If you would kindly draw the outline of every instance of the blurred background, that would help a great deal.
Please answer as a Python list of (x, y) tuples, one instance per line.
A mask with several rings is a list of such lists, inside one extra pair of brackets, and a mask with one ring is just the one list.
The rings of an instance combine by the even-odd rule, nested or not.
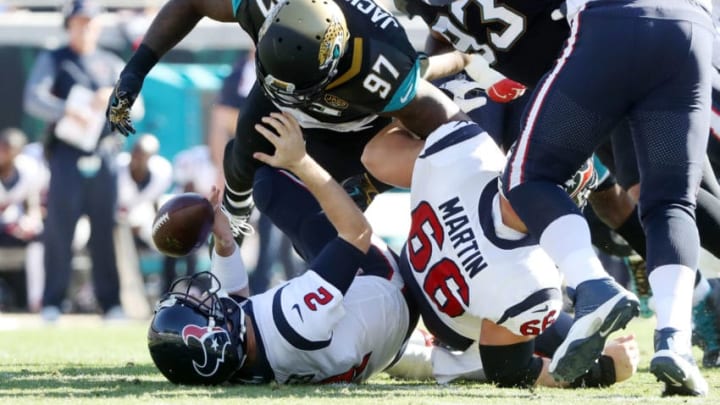
[[(38, 163), (29, 173), (38, 183), (19, 200), (8, 199), (14, 184), (0, 177), (0, 312), (38, 312), (48, 321), (54, 321), (63, 313), (98, 313), (108, 318), (144, 318), (149, 316), (154, 301), (174, 277), (209, 268), (208, 250), (204, 248), (189, 257), (177, 260), (163, 257), (153, 249), (149, 229), (157, 208), (174, 193), (190, 191), (206, 194), (212, 185), (223, 181), (218, 169), (222, 147), (233, 135), (235, 119), (255, 78), (252, 43), (246, 33), (236, 24), (220, 23), (205, 19), (153, 69), (145, 80), (141, 96), (145, 113), (136, 122), (137, 135), (126, 138), (118, 137), (116, 214), (113, 234), (122, 308), (109, 308), (98, 303), (93, 282), (93, 266), (88, 242), (92, 239), (88, 215), (82, 215), (76, 224), (72, 245), (71, 277), (67, 294), (50, 309), (42, 302), (46, 273), (56, 271), (49, 263), (56, 263), (43, 247), (43, 226), (48, 207), (47, 195), (50, 173), (45, 154), (49, 128), (54, 124), (28, 112), (27, 104), (28, 79), (40, 55), (69, 44), (67, 20), (73, 13), (82, 14), (84, 0), (0, 0), (0, 131), (19, 131), (25, 138), (17, 152), (10, 152), (9, 165), (19, 167), (18, 159), (30, 156)], [(98, 46), (126, 61), (139, 44), (152, 19), (165, 0), (95, 0), (101, 11), (96, 17), (102, 27)], [(251, 275), (251, 289), (257, 293), (303, 270), (303, 266), (283, 236), (256, 213), (253, 221), (258, 232), (244, 243), (242, 252)], [(407, 212), (409, 205), (407, 193), (399, 191), (381, 195), (367, 212), (377, 230), (394, 248), (399, 248), (409, 227), (409, 215), (398, 215), (399, 211)], [(400, 17), (417, 49), (422, 49), (427, 31), (422, 22)], [(394, 10), (390, 1), (385, 1), (386, 8)]]

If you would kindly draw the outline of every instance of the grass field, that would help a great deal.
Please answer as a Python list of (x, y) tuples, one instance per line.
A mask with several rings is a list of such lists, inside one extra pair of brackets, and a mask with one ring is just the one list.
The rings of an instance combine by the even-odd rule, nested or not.
[(65, 317), (57, 326), (45, 327), (34, 317), (10, 317), (0, 315), (0, 347), (0, 405), (49, 403), (54, 404), (163, 404), (167, 403), (240, 404), (248, 403), (267, 404), (447, 404), (572, 404), (577, 405), (606, 404), (645, 404), (651, 401), (663, 404), (720, 404), (720, 369), (704, 371), (712, 389), (708, 398), (660, 398), (661, 386), (647, 370), (651, 352), (652, 320), (634, 320), (628, 328), (640, 337), (642, 359), (639, 373), (629, 381), (608, 389), (566, 390), (539, 389), (533, 390), (501, 389), (485, 384), (459, 384), (440, 386), (428, 382), (396, 381), (381, 373), (365, 385), (289, 386), (272, 385), (256, 387), (231, 387), (189, 388), (170, 384), (154, 369), (146, 347), (146, 323), (105, 325), (95, 318), (79, 317)]

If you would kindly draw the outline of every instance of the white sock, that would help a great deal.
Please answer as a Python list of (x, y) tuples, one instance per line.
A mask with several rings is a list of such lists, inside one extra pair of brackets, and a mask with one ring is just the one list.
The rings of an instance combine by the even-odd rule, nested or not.
[(574, 214), (570, 214), (561, 217), (550, 223), (540, 237), (540, 245), (556, 263), (568, 286), (572, 288), (585, 281), (610, 277), (603, 267), (592, 247), (589, 228), (584, 218)]
[(653, 293), (657, 323), (656, 330), (670, 327), (678, 330), (690, 332), (691, 328), (692, 296), (695, 278), (695, 270), (679, 264), (671, 264), (658, 267), (649, 274), (649, 282)]
[(706, 298), (711, 291), (711, 287), (708, 280), (703, 276), (701, 274), (700, 280), (697, 285), (695, 285), (693, 292), (693, 299), (692, 303), (693, 307), (697, 305)]
[(40, 242), (30, 242), (26, 248), (26, 261), (25, 265), (26, 277), (27, 299), (28, 306), (31, 311), (35, 311), (40, 309), (42, 302), (42, 298), (45, 281), (44, 258), (44, 245)]

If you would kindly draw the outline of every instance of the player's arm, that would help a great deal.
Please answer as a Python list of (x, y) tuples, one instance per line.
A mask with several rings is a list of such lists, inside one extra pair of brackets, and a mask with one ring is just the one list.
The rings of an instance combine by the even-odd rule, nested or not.
[(413, 136), (404, 128), (396, 123), (392, 123), (385, 128), (368, 142), (365, 147), (361, 159), (363, 164), (370, 173), (378, 180), (391, 185), (402, 188), (411, 188), (412, 175), (415, 161), (425, 145), (424, 141)]
[(420, 79), (417, 83), (415, 96), (405, 105), (399, 109), (385, 114), (400, 120), (404, 126), (414, 134), (424, 139), (434, 130), (443, 124), (452, 121), (464, 121), (470, 119), (448, 96), (439, 89), (425, 80)]
[(426, 40), (425, 47), (425, 53), (429, 56), (427, 68), (423, 76), (426, 80), (431, 81), (454, 75), (462, 71), (466, 65), (470, 63), (470, 55), (461, 52), (454, 49), (450, 43), (440, 34), (431, 30)]
[(302, 131), (298, 123), (291, 115), (283, 113), (271, 113), (271, 115), (262, 118), (262, 124), (256, 124), (255, 129), (271, 142), (275, 148), (275, 153), (271, 155), (258, 152), (253, 155), (256, 159), (272, 166), (289, 170), (299, 177), (308, 189), (318, 201), (325, 214), (337, 231), (339, 237), (364, 253), (368, 252), (371, 241), (371, 227), (363, 214), (341, 186), (316, 162), (306, 153)]
[(428, 80), (435, 80), (456, 74), (464, 70), (467, 75), (482, 88), (493, 101), (502, 103), (511, 101), (523, 95), (526, 90), (525, 86), (506, 77), (492, 68), (484, 57), (479, 54), (470, 54), (461, 52), (453, 48), (451, 44), (439, 33), (431, 30), (427, 38), (425, 46), (425, 52), (430, 55), (424, 77)]
[(212, 231), (214, 247), (211, 256), (211, 271), (217, 278), (222, 288), (229, 294), (244, 297), (249, 297), (249, 278), (241, 256), (239, 248), (234, 240), (228, 218), (221, 210), (221, 190), (217, 187), (212, 185), (212, 190), (208, 199), (214, 208), (214, 218)]
[(228, 22), (235, 21), (231, 0), (169, 0), (160, 10), (152, 22), (139, 47), (130, 59), (121, 73), (108, 107), (107, 114), (112, 130), (117, 130), (123, 134), (136, 133), (129, 116), (131, 108), (141, 89), (145, 77), (162, 56), (170, 50), (192, 30), (202, 18), (206, 16), (219, 21)]

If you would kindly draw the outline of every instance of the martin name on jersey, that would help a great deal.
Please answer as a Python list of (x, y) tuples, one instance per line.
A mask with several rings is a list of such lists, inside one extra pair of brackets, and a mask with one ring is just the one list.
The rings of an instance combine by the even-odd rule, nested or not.
[(476, 124), (468, 122), (454, 122), (443, 125), (430, 135), (414, 166), (411, 191), (412, 225), (401, 263), (401, 274), (419, 304), (424, 323), (440, 341), (456, 350), (464, 350), (480, 336), (481, 320), (486, 319), (505, 327), (516, 335), (536, 335), (554, 322), (561, 308), (560, 277), (553, 262), (531, 237), (513, 230), (503, 224), (500, 212), (498, 189), (498, 176), (505, 165), (505, 158), (491, 137)]

